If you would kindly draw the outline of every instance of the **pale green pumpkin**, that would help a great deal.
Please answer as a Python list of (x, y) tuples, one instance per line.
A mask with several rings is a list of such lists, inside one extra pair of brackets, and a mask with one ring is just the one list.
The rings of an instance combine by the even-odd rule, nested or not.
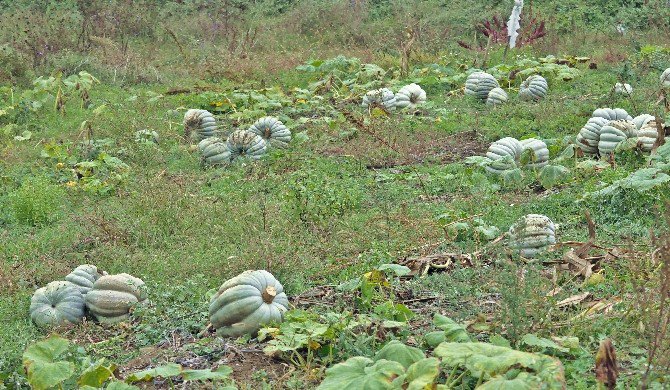
[(188, 137), (194, 136), (197, 141), (200, 141), (206, 138), (213, 137), (219, 133), (219, 128), (213, 115), (213, 114), (206, 110), (196, 109), (189, 109), (185, 114), (183, 124), (184, 124), (185, 134)]
[(549, 151), (546, 143), (540, 140), (533, 138), (520, 141), (521, 144), (524, 150), (530, 150), (532, 154), (531, 161), (526, 164), (527, 167), (534, 168), (541, 168), (547, 165), (549, 161)]
[(256, 160), (259, 159), (265, 155), (267, 151), (267, 143), (262, 137), (254, 133), (244, 130), (238, 130), (229, 135), (226, 142), (227, 147), (231, 154), (231, 161), (241, 157), (245, 157)]
[(90, 291), (86, 294), (85, 298), (86, 304), (91, 314), (101, 323), (116, 323), (129, 319), (130, 309), (147, 298), (145, 283), (140, 279), (128, 274), (123, 273), (121, 274), (103, 276), (96, 281)]
[(291, 140), (291, 131), (280, 121), (276, 118), (272, 117), (263, 117), (258, 120), (249, 128), (249, 132), (259, 135), (268, 142), (271, 146), (279, 148), (286, 148)]
[(540, 75), (533, 75), (529, 77), (521, 84), (519, 92), (519, 96), (522, 100), (533, 101), (537, 101), (542, 99), (547, 96), (548, 89), (548, 85), (546, 80)]
[(405, 108), (412, 109), (416, 108), (417, 106), (426, 103), (426, 93), (418, 84), (412, 83), (401, 88), (395, 95), (396, 107), (403, 109)]
[(633, 119), (624, 109), (618, 108), (613, 109), (609, 108), (602, 108), (594, 110), (592, 117), (600, 117), (606, 119), (610, 121), (617, 120), (625, 120), (632, 121)]
[(386, 88), (380, 88), (382, 89), (373, 90), (366, 93), (363, 98), (361, 106), (371, 108), (375, 106), (380, 106), (388, 110), (394, 110), (396, 107), (396, 101), (395, 94), (390, 90)]
[(524, 146), (516, 139), (511, 137), (505, 137), (491, 144), (486, 153), (486, 157), (493, 161), (493, 163), (485, 167), (488, 172), (499, 174), (506, 170), (508, 170), (516, 168)]
[(600, 138), (601, 128), (610, 121), (601, 117), (591, 117), (577, 135), (576, 142), (577, 144), (584, 153), (594, 155), (598, 153), (598, 145)]
[(504, 89), (498, 87), (491, 90), (488, 95), (486, 102), (487, 105), (495, 106), (503, 104), (508, 101), (508, 95)]
[(478, 71), (470, 74), (467, 78), (465, 84), (465, 95), (473, 96), (483, 101), (487, 100), (488, 97), (491, 90), (499, 87), (497, 80), (491, 75), (485, 72)]
[(556, 243), (556, 238), (555, 236), (556, 228), (553, 222), (547, 216), (536, 214), (528, 214), (517, 221), (508, 231), (509, 243), (510, 248), (519, 251), (520, 255), (527, 258), (532, 258), (544, 251), (550, 246)]
[(628, 138), (637, 136), (637, 131), (635, 126), (632, 122), (625, 120), (614, 120), (609, 122), (601, 128), (600, 137), (598, 144), (598, 151), (601, 156), (605, 156), (614, 152), (617, 145)]
[(77, 286), (82, 294), (84, 295), (92, 289), (94, 282), (102, 276), (98, 271), (97, 267), (93, 265), (85, 264), (87, 265), (81, 265), (77, 267), (69, 274), (65, 278), (65, 280), (72, 283)]
[(77, 286), (67, 281), (54, 281), (35, 291), (34, 295), (32, 296), (29, 311), (32, 321), (37, 325), (41, 327), (55, 327), (80, 322), (85, 314), (85, 310), (84, 297)]
[(231, 162), (231, 153), (229, 148), (227, 142), (218, 137), (211, 137), (203, 140), (198, 143), (198, 148), (202, 155), (203, 162), (210, 165), (225, 165)]

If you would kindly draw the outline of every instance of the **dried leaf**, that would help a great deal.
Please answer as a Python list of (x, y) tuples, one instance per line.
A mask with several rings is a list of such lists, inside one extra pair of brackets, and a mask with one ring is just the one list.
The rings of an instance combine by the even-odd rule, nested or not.
[(577, 305), (583, 301), (588, 297), (590, 296), (590, 292), (585, 292), (585, 293), (574, 295), (561, 301), (556, 304), (560, 308)]
[(615, 389), (618, 375), (618, 370), (615, 351), (611, 339), (606, 339), (601, 342), (599, 350), (596, 356), (595, 368), (596, 374), (596, 379), (603, 384), (609, 389)]

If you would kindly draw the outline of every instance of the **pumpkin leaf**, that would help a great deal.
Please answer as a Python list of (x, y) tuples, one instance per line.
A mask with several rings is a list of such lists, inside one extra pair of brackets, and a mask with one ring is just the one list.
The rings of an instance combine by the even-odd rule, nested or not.
[(397, 340), (391, 341), (375, 354), (374, 359), (375, 361), (386, 360), (397, 362), (401, 364), (405, 368), (406, 368), (419, 361), (426, 358), (424, 352), (420, 349), (415, 347), (411, 347), (404, 344)]
[(106, 390), (139, 390), (139, 388), (133, 385), (128, 384), (120, 381), (112, 381), (107, 385)]
[(561, 165), (546, 165), (540, 170), (539, 175), (539, 180), (541, 185), (545, 188), (551, 188), (556, 185), (566, 181), (570, 175), (570, 171), (568, 168)]
[(85, 369), (83, 373), (80, 376), (77, 382), (79, 386), (90, 386), (96, 388), (101, 388), (103, 384), (113, 376), (113, 373), (116, 368), (115, 364), (105, 365), (106, 361), (104, 358), (99, 360), (89, 367)]
[(470, 342), (471, 340), (466, 328), (447, 317), (436, 313), (433, 321), (435, 326), (443, 330), (426, 333), (424, 339), (429, 346), (433, 348), (446, 341), (449, 342)]
[(440, 362), (438, 358), (426, 358), (416, 362), (407, 368), (406, 377), (405, 379), (408, 384), (407, 390), (422, 390), (427, 388), (434, 383), (440, 372), (439, 366)]
[(398, 277), (404, 276), (410, 273), (412, 271), (406, 266), (405, 266), (397, 264), (381, 264), (377, 269), (377, 270), (382, 271), (391, 271)]
[(28, 347), (23, 355), (23, 363), (27, 373), (28, 381), (33, 389), (39, 390), (51, 388), (59, 385), (67, 379), (74, 375), (75, 371), (75, 366), (72, 362), (62, 361), (61, 358), (71, 345), (69, 341), (58, 336), (54, 335), (44, 340), (36, 343)]
[(526, 334), (521, 340), (521, 344), (532, 347), (537, 347), (540, 351), (547, 350), (555, 350), (560, 352), (565, 353), (569, 352), (569, 349), (561, 346), (555, 342), (551, 340), (545, 338), (541, 338), (533, 334)]
[(126, 382), (131, 383), (137, 382), (148, 381), (158, 377), (167, 378), (171, 377), (178, 376), (182, 373), (182, 369), (181, 365), (174, 363), (170, 363), (165, 365), (137, 372), (131, 374), (126, 378)]
[(511, 343), (507, 339), (500, 335), (497, 334), (493, 335), (489, 338), (489, 343), (493, 345), (511, 348)]
[(199, 370), (183, 370), (182, 375), (183, 380), (191, 381), (200, 380), (200, 381), (207, 380), (226, 380), (230, 378), (230, 374), (234, 371), (228, 366), (223, 365), (215, 370), (209, 370), (205, 369)]
[(509, 379), (505, 376), (499, 376), (491, 379), (476, 388), (479, 390), (536, 390), (542, 389), (542, 382), (539, 377), (523, 372), (518, 374), (515, 378)]
[(326, 376), (323, 382), (318, 386), (317, 390), (349, 390), (368, 389), (373, 390), (400, 389), (400, 385), (404, 380), (404, 368), (399, 362), (384, 360), (379, 360), (375, 362), (367, 357), (353, 357), (326, 370)]

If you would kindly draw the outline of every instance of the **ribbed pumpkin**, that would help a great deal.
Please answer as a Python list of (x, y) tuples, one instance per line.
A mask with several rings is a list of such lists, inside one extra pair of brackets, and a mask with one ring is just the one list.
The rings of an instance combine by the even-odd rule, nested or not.
[(422, 104), (426, 102), (426, 93), (418, 84), (412, 83), (401, 88), (395, 96), (396, 102), (396, 107), (401, 108), (406, 108), (413, 109), (417, 106)]
[(160, 139), (158, 133), (155, 131), (144, 129), (145, 130), (140, 130), (135, 133), (135, 142), (139, 143), (152, 144), (158, 144)]
[(291, 131), (280, 121), (276, 118), (272, 117), (263, 117), (255, 122), (249, 129), (250, 132), (260, 135), (267, 142), (272, 146), (280, 148), (286, 148), (291, 140)]
[(380, 88), (382, 89), (373, 90), (366, 93), (363, 98), (362, 103), (362, 107), (380, 106), (388, 110), (394, 110), (396, 106), (396, 101), (395, 94), (390, 90), (386, 88)]
[(525, 166), (533, 168), (541, 168), (547, 165), (549, 160), (549, 151), (546, 143), (540, 140), (533, 138), (522, 140), (520, 142), (524, 150), (531, 150), (533, 154), (533, 159)]
[(238, 130), (229, 135), (226, 142), (228, 148), (231, 154), (231, 161), (241, 157), (247, 157), (251, 159), (260, 159), (267, 151), (267, 143), (262, 137), (258, 135), (245, 130)]
[(508, 95), (504, 89), (497, 87), (490, 91), (486, 100), (486, 104), (494, 106), (503, 104), (508, 101)]
[(487, 100), (490, 91), (499, 87), (497, 80), (491, 75), (485, 72), (472, 72), (467, 78), (465, 84), (465, 94), (472, 96), (484, 101)]
[(84, 297), (77, 286), (67, 281), (54, 281), (35, 291), (34, 295), (32, 296), (29, 311), (32, 321), (37, 325), (41, 327), (55, 327), (71, 323), (77, 323), (81, 321), (85, 314), (85, 310)]
[(527, 258), (532, 258), (544, 251), (547, 247), (556, 243), (555, 230), (555, 225), (547, 216), (536, 214), (528, 214), (516, 222), (508, 231), (510, 248), (519, 251), (520, 255)]
[(670, 68), (668, 68), (661, 74), (660, 79), (661, 87), (665, 89), (670, 89)]
[(626, 111), (620, 108), (610, 109), (612, 108), (602, 108), (594, 110), (592, 117), (598, 117), (606, 119), (610, 121), (615, 120), (629, 120), (629, 121), (633, 119)]
[(647, 114), (641, 114), (632, 119), (632, 121), (635, 125), (638, 130), (642, 128), (644, 126), (650, 121), (655, 120), (655, 117), (651, 115)]
[(654, 120), (650, 120), (637, 132), (638, 142), (641, 150), (645, 152), (650, 152), (658, 137), (657, 122)]
[(184, 116), (184, 127), (186, 136), (189, 137), (193, 134), (197, 141), (214, 136), (218, 133), (218, 126), (214, 117), (209, 111), (200, 109), (188, 109)]
[(591, 117), (577, 135), (576, 142), (585, 154), (589, 154), (594, 155), (598, 153), (598, 145), (600, 138), (601, 128), (610, 121), (601, 117)]
[(517, 162), (523, 151), (523, 146), (517, 139), (510, 137), (505, 137), (491, 144), (488, 149), (486, 155), (493, 163), (485, 167), (488, 172), (500, 174), (503, 171), (513, 169), (517, 167), (516, 161)]
[(633, 91), (631, 85), (626, 83), (616, 83), (614, 88), (614, 92), (618, 94), (620, 94), (631, 95)]
[(531, 101), (535, 101), (543, 99), (546, 95), (548, 90), (548, 85), (546, 79), (540, 75), (533, 75), (529, 77), (521, 84), (519, 92), (519, 96), (522, 100)]
[(130, 311), (132, 307), (146, 299), (146, 291), (144, 282), (140, 279), (128, 274), (122, 273), (122, 274), (102, 276), (95, 282), (92, 289), (86, 294), (85, 298), (86, 304), (90, 312), (100, 323), (115, 323), (123, 321), (129, 318)]
[(93, 265), (85, 264), (87, 265), (81, 265), (77, 267), (69, 274), (65, 278), (65, 280), (77, 286), (82, 294), (83, 296), (92, 289), (94, 282), (102, 276), (98, 271), (97, 267)]
[(225, 282), (218, 290), (211, 300), (209, 308), (210, 321), (220, 336), (237, 337), (246, 334), (255, 335), (262, 325), (272, 322), (281, 322), (285, 311), (288, 310), (288, 300), (280, 282), (275, 279), (273, 275), (263, 269), (255, 271), (247, 271)]
[(618, 144), (630, 137), (634, 137), (638, 134), (635, 126), (632, 122), (624, 120), (616, 120), (609, 122), (601, 128), (600, 137), (598, 144), (598, 151), (601, 156), (605, 156), (612, 153)]
[(227, 142), (218, 137), (211, 137), (203, 140), (198, 143), (198, 148), (202, 156), (204, 163), (212, 165), (224, 165), (231, 162), (231, 154)]

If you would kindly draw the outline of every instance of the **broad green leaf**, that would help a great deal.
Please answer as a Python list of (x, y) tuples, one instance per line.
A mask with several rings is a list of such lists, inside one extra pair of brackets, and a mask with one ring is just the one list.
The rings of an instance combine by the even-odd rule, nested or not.
[(429, 346), (434, 348), (444, 341), (452, 342), (467, 342), (471, 341), (467, 331), (464, 327), (447, 317), (436, 313), (433, 320), (434, 325), (443, 330), (427, 333), (424, 337), (424, 339)]
[(133, 382), (148, 381), (158, 377), (167, 378), (177, 376), (182, 373), (182, 369), (181, 365), (174, 363), (170, 363), (165, 365), (156, 367), (151, 369), (144, 370), (130, 374), (126, 379), (126, 382), (133, 383)]
[(513, 169), (506, 170), (501, 172), (501, 177), (504, 183), (509, 184), (517, 184), (521, 183), (523, 179), (523, 175), (522, 174), (521, 169), (517, 168)]
[(474, 228), (474, 232), (480, 237), (490, 241), (494, 239), (500, 235), (500, 231), (496, 226), (492, 226), (480, 225)]
[(407, 390), (421, 390), (434, 383), (440, 372), (439, 366), (440, 362), (438, 358), (426, 358), (416, 362), (407, 368), (405, 379), (408, 385)]
[(405, 368), (407, 368), (414, 363), (426, 358), (424, 352), (419, 348), (408, 346), (396, 340), (391, 341), (375, 354), (374, 360), (378, 361), (383, 359), (400, 363)]
[(103, 358), (84, 370), (84, 371), (80, 376), (77, 382), (79, 386), (89, 386), (99, 388), (111, 377), (113, 376), (113, 373), (116, 368), (116, 364), (110, 364), (106, 365), (105, 359)]
[(476, 390), (538, 390), (543, 389), (542, 381), (539, 377), (526, 373), (520, 373), (513, 379), (509, 379), (504, 376), (495, 377), (479, 386)]
[(120, 381), (112, 381), (107, 385), (106, 390), (139, 390), (139, 388), (133, 385), (128, 384)]
[(75, 374), (75, 366), (73, 363), (61, 360), (62, 355), (66, 352), (71, 345), (69, 341), (55, 335), (36, 343), (28, 347), (23, 355), (23, 363), (27, 373), (28, 381), (34, 390), (39, 390), (46, 389), (57, 386), (70, 377)]
[(230, 374), (234, 371), (229, 366), (221, 366), (215, 370), (209, 370), (205, 369), (201, 370), (183, 370), (182, 375), (183, 380), (226, 380), (230, 378)]
[(489, 339), (489, 343), (493, 345), (504, 347), (511, 348), (511, 343), (506, 339), (503, 336), (495, 334), (497, 335), (492, 335)]
[(394, 264), (381, 264), (377, 269), (377, 270), (382, 271), (391, 271), (396, 275), (394, 276), (400, 277), (408, 274), (412, 271), (407, 267), (402, 265)]
[(565, 353), (569, 352), (569, 349), (561, 346), (551, 340), (545, 338), (541, 338), (533, 334), (526, 334), (521, 340), (521, 344), (523, 344), (532, 347), (537, 347), (541, 351), (547, 349), (552, 349), (561, 352)]
[(549, 189), (556, 185), (566, 181), (570, 176), (570, 170), (562, 165), (546, 165), (540, 170), (539, 177), (540, 184), (545, 188)]
[(404, 380), (404, 367), (399, 363), (394, 361), (382, 360), (374, 362), (368, 358), (359, 356), (351, 358), (344, 362), (337, 364), (326, 370), (326, 376), (323, 382), (318, 386), (317, 390), (399, 390)]

